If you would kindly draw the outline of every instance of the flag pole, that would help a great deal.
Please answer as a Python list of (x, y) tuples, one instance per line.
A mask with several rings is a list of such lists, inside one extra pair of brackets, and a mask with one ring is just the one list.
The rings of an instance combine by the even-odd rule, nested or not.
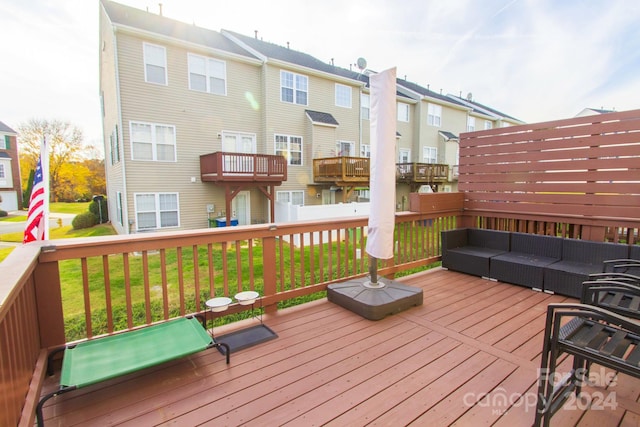
[(41, 146), (41, 164), (43, 176), (43, 182), (45, 194), (44, 201), (44, 214), (43, 212), (44, 229), (43, 240), (49, 240), (49, 232), (50, 226), (49, 222), (50, 192), (49, 157), (49, 153), (47, 141), (46, 142), (46, 135), (43, 139)]

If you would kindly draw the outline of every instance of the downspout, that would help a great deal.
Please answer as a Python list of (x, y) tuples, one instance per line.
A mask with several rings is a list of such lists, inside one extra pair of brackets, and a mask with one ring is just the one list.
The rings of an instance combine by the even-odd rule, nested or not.
[(119, 73), (117, 39), (116, 34), (117, 30), (114, 26), (113, 37), (114, 35), (114, 56), (115, 78), (116, 91), (117, 119), (119, 131), (118, 137), (122, 143), (121, 142), (119, 149), (121, 152), (121, 167), (123, 192), (122, 193), (123, 200), (122, 202), (123, 216), (122, 220), (123, 222), (122, 226), (125, 230), (125, 234), (129, 235), (131, 226), (129, 223), (129, 218), (128, 211), (129, 211), (126, 174), (126, 162), (124, 152), (124, 132), (122, 122), (122, 115)]

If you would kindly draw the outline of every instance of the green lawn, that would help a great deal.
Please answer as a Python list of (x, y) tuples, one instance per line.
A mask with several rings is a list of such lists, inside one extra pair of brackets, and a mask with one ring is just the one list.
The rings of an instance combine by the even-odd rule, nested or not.
[[(50, 239), (70, 238), (96, 236), (113, 235), (115, 232), (110, 224), (102, 224), (86, 229), (74, 230), (71, 226), (55, 227), (50, 229)], [(56, 213), (77, 214), (88, 211), (90, 202), (85, 202), (81, 203), (50, 203), (50, 214), (55, 215)], [(21, 231), (12, 233), (0, 234), (0, 242), (22, 243), (24, 233)], [(27, 215), (27, 211), (23, 211), (25, 215), (12, 215), (0, 218), (0, 221), (13, 222), (22, 222), (26, 221)], [(12, 252), (13, 248), (0, 248), (0, 263)]]

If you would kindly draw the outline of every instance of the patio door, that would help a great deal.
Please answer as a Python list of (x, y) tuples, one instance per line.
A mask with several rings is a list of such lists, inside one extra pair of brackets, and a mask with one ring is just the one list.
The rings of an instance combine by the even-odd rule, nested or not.
[(233, 217), (237, 219), (239, 225), (247, 225), (251, 224), (250, 196), (250, 191), (242, 191), (237, 194), (232, 203)]
[[(399, 163), (410, 163), (410, 150), (408, 149), (399, 149)], [(403, 165), (399, 167), (399, 171), (404, 174), (410, 173), (410, 170), (411, 166), (409, 165)]]
[[(222, 151), (229, 153), (241, 153), (256, 154), (256, 138), (255, 134), (251, 134), (231, 132), (224, 132), (222, 138)], [(242, 156), (236, 156), (230, 155), (224, 157), (224, 170), (230, 172), (253, 172), (253, 159)]]

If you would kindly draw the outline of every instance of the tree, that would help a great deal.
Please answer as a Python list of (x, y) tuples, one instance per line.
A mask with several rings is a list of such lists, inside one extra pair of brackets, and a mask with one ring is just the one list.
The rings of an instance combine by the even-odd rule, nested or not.
[[(35, 170), (40, 153), (40, 147), (42, 140), (46, 138), (49, 151), (49, 178), (51, 197), (54, 202), (59, 200), (60, 192), (64, 193), (64, 165), (79, 161), (83, 150), (83, 135), (81, 130), (67, 122), (56, 120), (31, 119), (26, 123), (21, 124), (18, 128), (21, 171)], [(23, 176), (22, 188), (27, 188), (28, 184)]]

